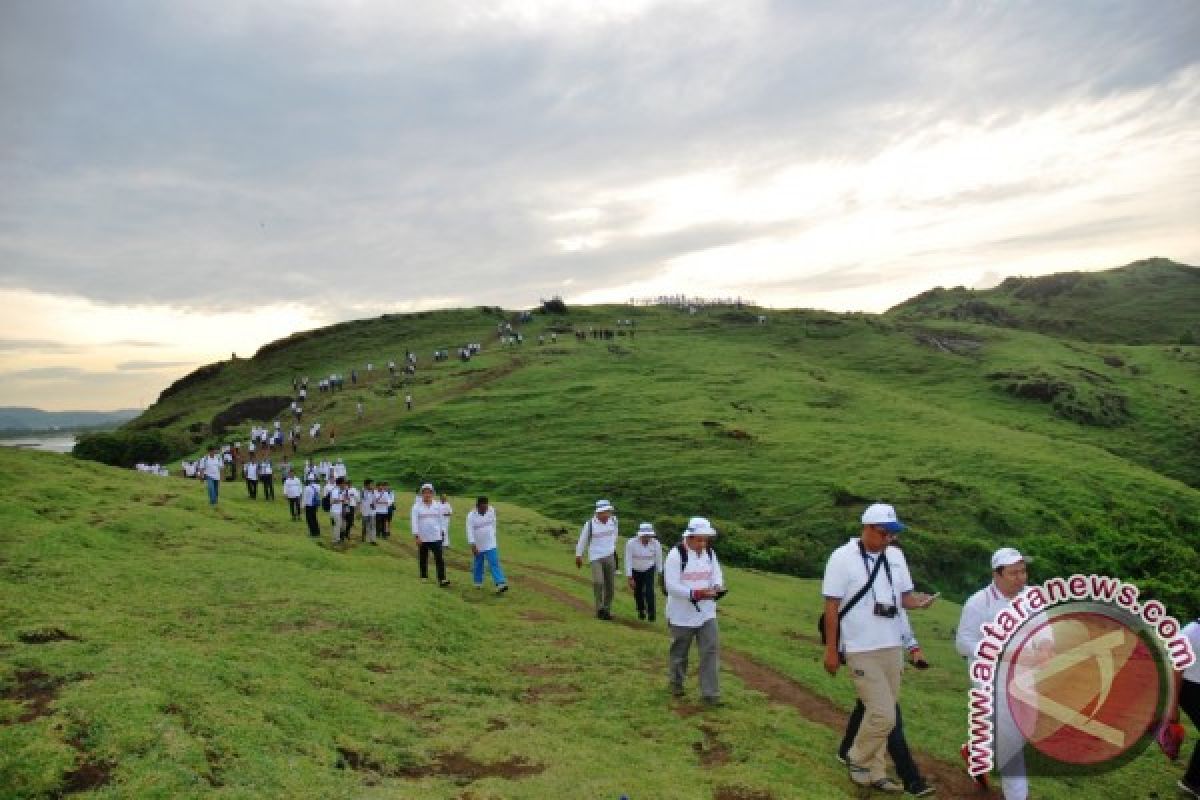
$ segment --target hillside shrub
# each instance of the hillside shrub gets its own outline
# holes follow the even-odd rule
[[[157,430],[143,431],[122,431],[85,434],[80,436],[72,452],[75,457],[100,462],[108,465],[127,468],[139,463],[151,464],[155,463],[162,464],[170,460],[174,448],[164,435]]]
[[[224,366],[224,362],[218,362],[202,366],[172,383],[160,393],[158,400],[159,404],[170,397],[208,381],[217,376]]]
[[[290,406],[292,399],[287,396],[264,396],[250,398],[237,402],[214,416],[211,425],[211,430],[214,435],[222,435],[231,427],[248,420],[266,421],[272,419],[282,411]]]

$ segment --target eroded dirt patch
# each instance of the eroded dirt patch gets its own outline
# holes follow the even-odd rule
[[[21,703],[25,709],[16,719],[16,723],[26,723],[53,713],[50,707],[56,698],[61,687],[66,682],[63,678],[53,677],[39,670],[18,670],[14,677],[15,685],[0,691],[0,698]]]
[[[23,632],[18,634],[18,640],[26,644],[43,644],[61,641],[81,641],[80,638],[64,631],[58,628],[44,628]]]
[[[720,786],[717,790],[714,796],[714,800],[774,800],[774,796],[770,792],[739,787],[729,786]]]
[[[693,749],[697,754],[700,765],[707,768],[716,767],[728,763],[731,753],[731,749],[728,744],[720,741],[717,730],[713,726],[705,724],[699,727],[704,737],[703,742],[693,743]]]
[[[545,765],[532,762],[520,756],[514,756],[502,761],[482,762],[460,752],[450,752],[438,754],[430,764],[419,766],[399,767],[387,764],[372,756],[348,747],[337,747],[338,758],[335,764],[337,768],[371,773],[377,776],[402,778],[416,780],[428,777],[446,777],[462,783],[469,783],[485,778],[496,777],[508,780],[517,780],[539,774],[545,770]]]

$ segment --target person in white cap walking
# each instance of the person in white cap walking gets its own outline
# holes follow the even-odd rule
[[[629,538],[625,550],[625,570],[629,587],[634,593],[639,619],[652,621],[656,621],[655,577],[662,571],[663,557],[662,546],[657,540],[653,526],[647,522],[640,523],[636,537]]]
[[[434,501],[434,486],[428,482],[421,486],[419,494],[415,500],[411,512],[411,531],[418,546],[419,573],[422,580],[428,580],[428,554],[433,553],[439,586],[446,587],[450,585],[446,575],[442,546],[443,542],[442,522],[443,518],[440,504]]]
[[[823,578],[825,650],[824,667],[831,676],[836,674],[844,658],[865,711],[863,721],[846,760],[851,780],[857,785],[895,794],[905,789],[886,775],[886,742],[895,724],[903,661],[905,627],[899,609],[927,608],[935,597],[913,592],[913,583],[902,551],[888,547],[890,536],[905,530],[891,505],[876,502],[862,513],[862,533],[834,551],[827,562]]]
[[[667,594],[666,615],[670,640],[668,666],[669,689],[674,697],[683,696],[690,646],[695,639],[700,660],[699,679],[703,702],[710,707],[720,706],[719,673],[719,634],[717,620],[717,601],[725,592],[723,574],[715,552],[711,549],[711,539],[718,534],[705,517],[693,517],[689,521],[681,542],[667,554],[663,568],[665,590]]]
[[[591,568],[597,619],[612,620],[611,607],[615,589],[616,557],[619,529],[613,506],[609,501],[601,499],[596,502],[594,515],[583,527],[576,547],[575,560],[577,568],[582,568],[585,552]]]
[[[1006,547],[995,551],[991,557],[992,583],[974,594],[964,603],[955,639],[956,650],[967,660],[969,669],[977,646],[983,637],[982,626],[990,622],[1016,598],[1027,592],[1028,572],[1027,565],[1033,559],[1026,559],[1016,548]],[[1003,708],[996,709],[1007,718],[996,720],[994,748],[995,757],[994,761],[1001,775],[1001,787],[1005,800],[1025,800],[1028,795],[1028,784],[1023,757],[1024,739],[1015,723]],[[986,784],[986,777],[981,783]]]

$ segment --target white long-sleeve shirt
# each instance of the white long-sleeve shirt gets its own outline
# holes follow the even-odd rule
[[[377,515],[385,515],[394,501],[394,495],[391,491],[385,490],[377,490],[375,494],[375,510]]]
[[[667,593],[666,615],[669,624],[684,627],[699,627],[709,620],[716,618],[717,602],[709,597],[692,602],[692,590],[724,586],[722,571],[714,551],[709,550],[699,553],[689,550],[686,569],[682,569],[682,562],[678,547],[672,547],[666,557],[663,569],[664,581]]]
[[[442,520],[442,515],[439,503],[435,501],[427,504],[418,497],[411,509],[411,530],[413,535],[418,537],[421,542],[435,542],[442,541],[443,535],[441,526]]]
[[[220,481],[223,464],[222,457],[213,455],[215,456],[205,456],[202,461],[202,466],[204,478],[214,480]]]
[[[299,479],[293,476],[284,479],[283,486],[285,497],[290,498],[296,498],[300,497],[303,488]]]
[[[375,489],[364,489],[361,494],[359,506],[361,516],[365,517],[369,516],[373,517],[376,513],[375,508],[376,495],[377,493]]]
[[[577,545],[576,552],[576,557],[582,557],[586,550],[588,563],[615,554],[618,541],[618,518],[612,514],[607,522],[602,522],[594,516],[583,526]]]
[[[969,660],[974,659],[975,649],[983,637],[981,627],[985,624],[993,621],[998,613],[1009,606],[1013,598],[1009,598],[1002,594],[993,582],[970,597],[964,604],[956,632],[955,641],[956,649],[960,655]],[[1023,588],[1017,596],[1025,595],[1027,588]]]
[[[663,555],[662,546],[656,538],[650,538],[648,545],[642,545],[640,537],[634,536],[628,540],[625,549],[625,573],[627,577],[631,577],[634,570],[641,572],[654,568],[661,573]]]
[[[314,483],[309,483],[304,486],[301,498],[301,502],[303,506],[308,507],[319,506],[320,502],[320,488]]]
[[[474,546],[481,553],[497,548],[496,534],[497,522],[495,508],[489,506],[487,512],[481,515],[474,509],[467,514],[466,523],[466,536],[468,544]]]

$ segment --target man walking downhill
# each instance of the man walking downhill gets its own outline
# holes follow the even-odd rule
[[[301,514],[301,510],[300,497],[302,493],[302,485],[299,479],[289,470],[283,484],[283,490],[289,506],[289,511],[292,521],[299,521]]]
[[[318,539],[320,534],[318,516],[321,500],[321,492],[314,473],[309,479],[302,492],[301,503],[304,509],[305,518],[310,536]]]
[[[210,505],[217,505],[223,464],[223,460],[217,453],[216,447],[210,445],[207,455],[202,459],[201,470],[205,480]]]
[[[646,521],[640,524],[636,537],[629,538],[625,550],[625,569],[629,587],[634,593],[639,619],[654,622],[656,618],[655,577],[662,571],[663,557],[662,545],[657,541],[653,526]]]
[[[333,488],[329,492],[329,508],[332,530],[332,543],[336,546],[342,542],[345,529],[345,519],[344,512],[348,499],[348,493],[345,479],[340,477],[335,480]]]
[[[486,560],[497,594],[502,594],[509,589],[499,562],[497,542],[497,519],[495,509],[490,506],[487,496],[480,496],[477,500],[475,509],[468,513],[466,521],[466,537],[473,554],[473,579],[475,588],[482,589],[484,561]]]
[[[360,511],[362,519],[362,540],[372,545],[377,545],[376,514],[376,492],[372,479],[365,479],[363,483],[363,489],[360,501]]]
[[[258,469],[258,475],[265,500],[273,501],[275,498],[273,478],[273,466],[269,457],[264,455],[259,464]]]
[[[418,546],[419,573],[422,580],[428,580],[428,556],[433,553],[439,586],[448,587],[450,583],[446,576],[442,545],[443,541],[441,505],[434,500],[434,487],[429,483],[423,484],[411,510],[411,531]]]
[[[257,463],[252,460],[247,460],[243,466],[243,470],[249,499],[257,499],[258,471]]]
[[[668,673],[670,691],[674,697],[683,697],[689,653],[692,642],[696,642],[700,660],[699,679],[702,698],[706,706],[715,707],[720,706],[719,673],[719,634],[717,620],[717,600],[725,593],[722,569],[709,542],[718,534],[706,518],[694,516],[689,522],[681,543],[670,550],[663,566],[664,583],[667,594],[666,616],[670,638]]]
[[[596,502],[594,516],[583,526],[577,545],[575,559],[577,568],[582,568],[585,552],[591,568],[597,619],[612,620],[611,609],[614,592],[616,565],[616,549],[618,542],[618,521],[614,514],[614,509],[610,501],[601,499]]]
[[[879,503],[869,506],[862,516],[862,534],[835,550],[826,565],[822,589],[825,600],[824,625],[826,640],[824,667],[832,677],[840,668],[839,635],[846,663],[865,711],[862,724],[846,758],[850,778],[856,785],[899,794],[905,789],[886,774],[886,748],[888,737],[895,725],[903,662],[903,625],[898,609],[927,608],[935,599],[928,595],[915,593],[904,555],[898,548],[888,548],[889,536],[905,530],[891,505]]]

